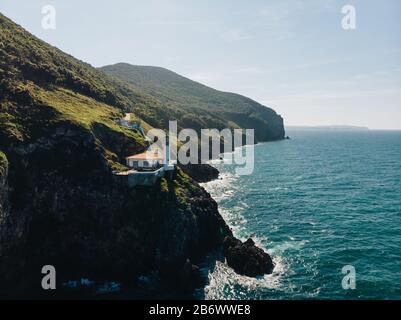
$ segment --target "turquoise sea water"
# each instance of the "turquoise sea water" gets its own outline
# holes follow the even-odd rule
[[[288,131],[291,140],[260,144],[255,147],[255,172],[248,176],[237,176],[232,165],[213,163],[221,172],[222,179],[203,184],[219,204],[220,211],[237,236],[243,239],[251,237],[273,257],[276,266],[273,274],[257,279],[237,275],[223,263],[218,263],[209,275],[209,284],[204,290],[205,299],[401,299],[401,132],[391,131],[342,132],[336,131]],[[356,271],[356,290],[343,290],[341,283],[344,276],[341,271],[344,265],[353,265]]]

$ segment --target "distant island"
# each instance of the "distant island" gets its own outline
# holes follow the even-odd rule
[[[367,127],[358,126],[346,125],[329,125],[325,126],[286,126],[286,129],[293,129],[312,130],[329,130],[348,131],[364,131],[371,130]]]

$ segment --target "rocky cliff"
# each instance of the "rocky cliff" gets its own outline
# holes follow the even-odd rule
[[[27,143],[13,143],[4,147],[10,160],[10,171],[9,182],[11,189],[9,196],[11,207],[9,214],[3,214],[0,226],[0,272],[1,294],[7,297],[40,297],[43,293],[38,285],[42,266],[48,264],[55,265],[59,284],[74,279],[86,278],[98,281],[119,281],[123,283],[134,283],[139,276],[153,274],[176,290],[178,283],[187,283],[188,279],[181,280],[183,271],[189,263],[196,264],[202,260],[207,253],[222,246],[224,238],[234,239],[230,230],[220,215],[216,203],[205,190],[179,169],[171,181],[164,178],[152,187],[129,188],[112,175],[107,162],[97,148],[93,134],[67,122],[58,124],[43,136]],[[2,170],[1,189],[3,209],[7,194],[7,179],[6,170]],[[255,263],[257,275],[263,273]],[[250,264],[245,260],[236,263]],[[193,289],[183,286],[183,291]],[[190,279],[197,275],[189,274]],[[244,252],[242,259],[248,255]]]
[[[56,268],[58,288],[66,281],[86,278],[96,281],[119,281],[125,284],[131,284],[144,275],[153,274],[159,283],[166,283],[167,287],[177,289],[177,284],[187,283],[189,278],[196,279],[196,264],[211,250],[222,248],[224,239],[234,239],[230,230],[220,215],[215,200],[189,176],[204,180],[217,173],[208,169],[207,178],[189,168],[186,173],[179,168],[171,180],[162,179],[152,187],[129,188],[112,174],[113,170],[124,170],[124,156],[143,151],[146,145],[140,134],[117,125],[113,119],[122,116],[124,111],[131,111],[138,115],[147,114],[153,123],[141,122],[148,128],[157,123],[159,117],[163,117],[162,104],[156,99],[81,62],[36,38],[0,14],[0,297],[41,297],[43,291],[40,286],[42,266],[50,264]],[[178,285],[178,289],[186,291],[192,288]],[[247,251],[257,250],[255,246],[246,246]],[[238,242],[229,242],[237,247]],[[235,263],[244,264],[243,260]]]

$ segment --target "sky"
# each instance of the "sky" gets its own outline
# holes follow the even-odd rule
[[[373,129],[401,129],[401,1],[397,0],[146,0],[84,0],[0,0],[0,11],[35,35],[66,52],[97,67],[120,62],[142,65],[162,66],[197,81],[220,90],[240,93],[274,109],[283,116],[286,125],[349,125],[366,126]],[[42,24],[42,9],[43,5],[52,5],[56,10],[56,29],[43,29]],[[355,7],[356,29],[344,30],[342,26],[344,4]]]

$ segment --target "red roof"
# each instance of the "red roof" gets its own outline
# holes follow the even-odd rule
[[[126,159],[141,160],[163,160],[163,157],[161,153],[156,151],[152,152],[150,151],[148,151],[146,152],[126,157]]]

